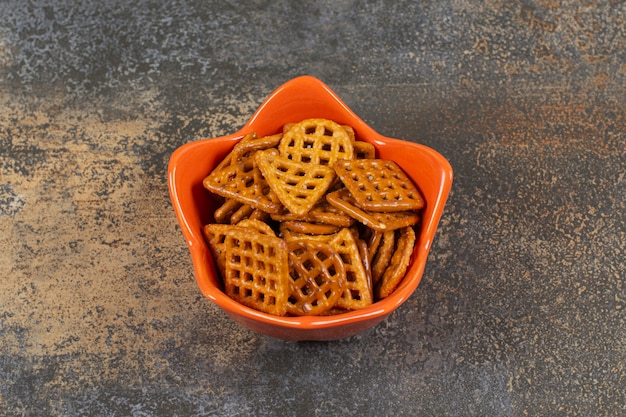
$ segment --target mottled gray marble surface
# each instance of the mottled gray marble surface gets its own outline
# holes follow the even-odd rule
[[[538,0],[516,1],[327,1],[312,5],[286,1],[108,0],[80,2],[4,0],[0,2],[0,416],[626,416],[626,224],[626,6],[623,0],[597,1]],[[173,150],[187,141],[236,132],[268,94],[286,80],[302,74],[312,74],[331,86],[362,118],[382,134],[429,145],[450,159],[456,178],[420,287],[401,308],[374,329],[349,339],[328,343],[289,343],[256,335],[233,323],[197,289],[189,256],[169,201],[166,182],[167,161]]]

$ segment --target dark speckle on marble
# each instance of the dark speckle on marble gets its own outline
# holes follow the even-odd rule
[[[328,416],[626,416],[626,133],[626,3],[620,0],[571,2],[551,0],[507,1],[340,1],[315,3],[255,0],[240,2],[113,0],[94,2],[4,0],[0,10],[0,416]],[[331,343],[289,343],[256,335],[234,323],[201,294],[194,280],[192,265],[169,200],[166,173],[169,156],[180,144],[238,131],[272,89],[301,74],[314,75],[332,87],[360,117],[382,134],[429,145],[448,158],[456,173],[453,188],[419,288],[408,301],[380,325],[358,336]]]

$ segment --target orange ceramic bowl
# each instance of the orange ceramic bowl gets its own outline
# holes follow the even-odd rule
[[[233,320],[260,334],[287,340],[335,340],[351,336],[377,325],[408,299],[418,286],[422,277],[428,255],[452,182],[452,170],[447,160],[434,150],[425,146],[380,135],[350,110],[332,90],[318,79],[308,76],[302,76],[285,83],[271,94],[243,127],[234,134],[185,144],[176,150],[171,157],[168,170],[168,185],[173,206],[191,255],[197,283],[203,294],[218,305]],[[225,156],[245,134],[254,131],[260,136],[281,132],[284,124],[309,118],[325,118],[353,127],[358,138],[375,145],[379,158],[392,160],[399,164],[422,192],[426,202],[410,266],[401,284],[390,296],[363,309],[333,316],[305,317],[279,317],[260,312],[237,303],[225,294],[209,248],[205,242],[201,228],[212,220],[212,214],[216,207],[210,195],[203,187],[202,180]]]

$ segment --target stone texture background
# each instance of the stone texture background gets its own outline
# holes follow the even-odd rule
[[[560,0],[325,1],[307,5],[289,1],[109,0],[78,2],[5,0],[0,3],[0,416],[328,416],[617,416],[626,415],[626,222],[626,5],[624,1]],[[379,326],[356,337],[332,343],[288,343],[256,335],[234,324],[197,290],[190,260],[167,195],[166,168],[170,153],[185,142],[235,132],[275,87],[300,74],[314,75],[328,84],[367,122],[384,135],[427,144],[447,157],[455,170],[454,186],[420,288],[399,310]]]

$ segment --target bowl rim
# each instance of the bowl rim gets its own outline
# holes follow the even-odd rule
[[[225,311],[253,321],[288,329],[309,330],[315,331],[387,316],[405,302],[413,293],[420,283],[425,267],[426,261],[453,181],[453,170],[446,158],[433,149],[421,144],[383,136],[368,125],[347,106],[334,91],[317,78],[307,75],[291,79],[273,91],[262,103],[247,122],[235,133],[214,138],[201,139],[184,144],[175,150],[171,155],[168,166],[168,186],[170,197],[177,219],[191,255],[196,281],[203,294]],[[211,146],[218,141],[233,147],[247,132],[256,131],[260,136],[275,133],[263,130],[261,126],[266,113],[279,111],[282,98],[295,92],[304,92],[316,97],[340,111],[345,118],[338,123],[350,124],[358,134],[359,138],[373,144],[377,147],[392,144],[406,146],[427,155],[435,161],[441,176],[436,200],[427,202],[434,205],[427,226],[428,230],[420,231],[419,236],[428,236],[428,241],[423,242],[417,260],[419,237],[407,273],[416,267],[412,274],[416,279],[409,280],[403,279],[399,287],[389,296],[361,309],[330,316],[277,316],[262,312],[243,305],[230,298],[218,287],[202,279],[204,268],[208,268],[208,273],[217,274],[214,262],[204,262],[208,258],[214,260],[200,230],[195,230],[191,228],[180,203],[178,185],[180,178],[179,162],[188,154],[196,151],[200,148]]]

